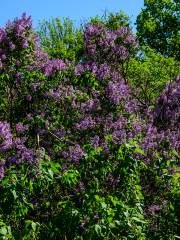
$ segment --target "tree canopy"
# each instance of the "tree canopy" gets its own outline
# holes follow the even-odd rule
[[[158,50],[156,51],[168,57],[175,57],[178,61],[180,58],[180,32],[178,16],[178,13],[180,9],[180,4],[179,0],[144,0],[144,7],[138,16],[136,21],[137,27],[137,35],[139,39],[140,44],[147,45],[152,48]]]

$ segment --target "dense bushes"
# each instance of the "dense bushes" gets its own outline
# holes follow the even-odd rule
[[[33,32],[30,18],[24,15],[19,19],[15,19],[0,30],[0,75],[1,81],[0,90],[1,94],[0,133],[0,176],[1,180],[0,189],[1,194],[0,205],[0,233],[3,239],[158,239],[175,239],[178,229],[177,218],[178,190],[177,186],[179,173],[177,168],[179,144],[179,135],[178,131],[179,121],[179,76],[175,82],[170,84],[157,100],[154,106],[149,104],[143,111],[138,98],[134,96],[133,86],[126,76],[127,64],[135,53],[137,49],[137,41],[128,27],[122,26],[116,29],[109,28],[102,24],[87,24],[83,34],[84,44],[84,51],[79,62],[71,62],[67,60],[53,59],[41,50],[37,38]],[[168,118],[169,114],[173,114],[173,118]]]

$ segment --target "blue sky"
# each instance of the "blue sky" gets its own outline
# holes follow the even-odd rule
[[[77,26],[81,21],[93,16],[97,15],[102,16],[105,10],[112,12],[117,12],[120,10],[122,10],[131,17],[132,24],[134,23],[137,15],[140,11],[143,6],[143,0],[43,0],[2,0],[1,3],[0,26],[3,26],[9,19],[11,20],[19,16],[24,12],[32,16],[34,28],[38,26],[38,22],[43,19],[51,19],[51,17],[59,17],[61,18],[66,17],[70,17],[74,21]]]

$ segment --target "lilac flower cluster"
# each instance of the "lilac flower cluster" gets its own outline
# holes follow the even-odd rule
[[[27,125],[23,125],[22,123],[18,123],[17,125],[16,123],[16,130],[18,133],[22,133],[29,129],[29,126]]]
[[[167,154],[169,149],[174,149],[178,151],[180,150],[179,145],[180,147],[180,123],[179,121],[180,117],[179,112],[180,114],[180,85],[179,78],[176,78],[174,82],[168,84],[166,88],[161,95],[156,101],[154,111],[151,110],[147,112],[148,120],[146,125],[145,136],[141,144],[142,148],[148,153],[150,158],[154,157],[153,156],[156,151],[163,152],[165,152],[166,158],[171,157]],[[164,143],[166,147],[163,147]]]
[[[0,125],[0,151],[3,155],[3,162],[1,159],[0,164],[0,179],[2,179],[4,175],[5,171],[8,167],[9,165],[13,164],[17,164],[27,162],[31,164],[33,163],[34,164],[38,163],[38,157],[36,156],[36,152],[32,149],[27,148],[25,145],[27,138],[18,138],[12,135],[12,131],[10,127],[10,124],[4,121],[3,123],[1,120]],[[16,124],[16,131],[20,133],[23,132],[28,129],[28,126],[21,123],[17,123],[19,124]]]
[[[110,81],[107,86],[106,89],[106,94],[110,101],[115,104],[117,105],[118,104],[125,99],[126,99],[126,98],[129,93],[128,86],[124,83],[123,82],[115,83],[111,81]]]
[[[80,108],[82,112],[90,112],[94,111],[98,109],[99,111],[100,107],[100,103],[98,99],[91,99],[87,100],[87,101],[80,104]]]
[[[27,31],[32,32],[32,22],[30,17],[26,16],[26,14],[24,13],[21,18],[17,18],[13,21],[12,22],[10,21],[6,24],[5,28],[0,28],[0,68],[1,70],[6,62],[9,50],[11,52],[15,50],[24,49],[28,48],[31,41],[30,39],[32,38],[31,33],[29,35],[29,39],[27,36]]]
[[[0,180],[3,179],[5,170],[4,166],[5,168],[5,164],[3,160],[0,160]]]
[[[95,135],[95,136],[91,138],[91,144],[94,149],[97,149],[100,145],[100,137],[97,135]]]
[[[35,70],[40,69],[42,72],[46,77],[50,77],[56,73],[56,72],[66,70],[67,66],[65,62],[63,60],[59,59],[54,59],[52,60],[50,59],[48,54],[46,53],[41,52],[41,51],[39,48],[35,53],[35,61],[27,68],[31,71]]]
[[[13,143],[13,139],[12,134],[11,132],[9,123],[5,122],[1,122],[0,120],[0,152],[3,152],[8,150],[12,148]]]
[[[83,130],[92,129],[96,127],[96,121],[90,116],[85,117],[82,121],[81,121],[75,125],[75,128],[78,130]]]
[[[161,128],[166,129],[164,128],[179,129],[180,127],[180,120],[179,122],[180,116],[180,78],[178,75],[175,80],[171,83],[167,85],[167,86],[161,95],[157,100],[155,105],[154,118],[154,123],[157,127],[161,129]]]
[[[88,62],[87,62],[83,64],[84,63],[77,64],[75,67],[74,72],[76,76],[80,76],[81,75],[87,71],[89,71],[97,77],[97,79],[102,80],[103,80],[111,76],[111,67],[106,63],[101,64],[99,65],[95,62],[90,62],[92,61]]]
[[[129,54],[128,48],[135,47],[136,47],[137,43],[136,39],[135,38],[132,34],[129,28],[125,27],[121,27],[115,31],[112,31],[99,24],[97,25],[90,24],[86,27],[85,31],[84,36],[86,55],[87,57],[96,62],[111,62],[114,64],[115,62],[119,62],[119,60],[124,60],[128,58]],[[120,39],[124,42],[124,46],[117,45]]]
[[[42,67],[42,70],[45,76],[47,77],[51,76],[56,72],[60,70],[64,70],[66,69],[66,65],[62,60],[58,59],[54,60],[50,60],[45,63]]]
[[[17,150],[16,157],[17,159],[16,164],[22,163],[26,162],[31,164],[33,164],[31,163],[36,164],[38,161],[35,151],[32,149],[27,148],[24,144],[16,144],[16,152]]]
[[[70,159],[71,163],[78,163],[79,161],[85,154],[84,150],[83,150],[79,144],[75,144],[77,145],[71,146],[68,148],[68,151],[62,151],[61,153],[64,158],[66,158]]]

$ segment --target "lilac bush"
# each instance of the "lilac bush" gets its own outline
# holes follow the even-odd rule
[[[20,18],[8,23],[5,27],[0,29],[0,77],[2,81],[0,85],[1,98],[4,103],[0,117],[0,171],[0,178],[10,196],[19,203],[20,207],[12,204],[9,211],[17,211],[20,230],[24,227],[22,219],[35,223],[43,222],[39,236],[44,237],[44,229],[48,230],[48,238],[62,238],[75,239],[77,235],[88,239],[105,239],[108,235],[111,239],[130,238],[144,239],[145,233],[150,234],[148,228],[161,214],[165,216],[169,214],[167,203],[160,207],[161,202],[168,202],[172,192],[175,171],[176,171],[179,146],[179,76],[174,82],[170,83],[155,103],[155,107],[149,106],[146,113],[141,113],[137,100],[133,97],[132,88],[127,82],[125,67],[131,55],[137,49],[137,41],[128,27],[121,27],[115,30],[111,30],[100,24],[87,24],[84,33],[84,53],[81,61],[77,62],[62,61],[61,59],[51,59],[49,55],[41,50],[37,37],[33,32],[31,19],[24,14]],[[18,181],[22,182],[22,191],[18,193]],[[12,190],[6,183],[12,179]],[[21,237],[21,233],[16,232],[17,236]],[[15,171],[17,178],[13,177]]]

